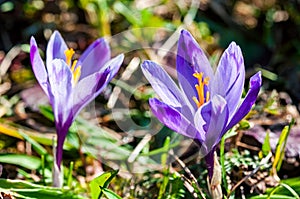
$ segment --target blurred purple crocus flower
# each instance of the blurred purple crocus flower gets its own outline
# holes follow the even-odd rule
[[[32,68],[37,80],[48,97],[53,109],[57,134],[56,163],[59,170],[62,160],[63,144],[70,126],[83,107],[93,100],[107,85],[116,74],[120,67],[124,58],[123,54],[111,59],[111,52],[108,43],[101,37],[91,44],[78,60],[72,60],[74,53],[74,49],[69,49],[59,32],[55,31],[51,36],[46,51],[46,68],[38,50],[37,44],[33,36],[31,39],[30,44],[30,55],[32,66]]]
[[[214,72],[206,56],[195,40],[188,31],[182,30],[178,43],[178,47],[176,64],[179,88],[162,67],[151,61],[145,61],[142,65],[142,69],[144,74],[161,100],[154,98],[150,99],[149,102],[152,112],[158,119],[161,122],[171,129],[183,135],[193,139],[201,146],[201,153],[205,157],[208,169],[210,179],[212,178],[214,161],[214,150],[224,134],[241,120],[251,110],[252,106],[255,102],[261,86],[261,72],[257,73],[250,78],[250,88],[243,101],[241,99],[244,86],[245,74],[244,61],[240,47],[233,42],[229,46],[222,55],[216,71]]]

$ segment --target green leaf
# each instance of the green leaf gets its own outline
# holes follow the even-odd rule
[[[20,125],[10,122],[7,121],[0,118],[0,133],[10,136],[20,139],[24,139],[20,134],[19,132],[21,131],[32,138],[33,139],[37,142],[44,145],[52,146],[52,141],[54,134],[50,134],[46,135],[43,133],[39,133],[34,131],[30,131],[26,129]]]
[[[276,148],[274,161],[272,166],[274,170],[275,167],[277,171],[279,171],[284,157],[285,152],[285,148],[288,136],[290,132],[290,130],[293,124],[294,124],[294,120],[293,119],[289,125],[284,127],[278,141]]]
[[[108,187],[109,184],[113,178],[117,175],[118,171],[119,170],[112,170],[114,171],[110,171],[106,172],[92,180],[89,185],[91,190],[91,195],[92,199],[97,199],[101,197],[103,192],[103,189]]]
[[[48,119],[53,122],[54,122],[54,117],[53,112],[51,106],[47,105],[41,105],[39,108],[41,113]]]
[[[161,18],[157,16],[153,15],[153,11],[148,9],[143,9],[143,11],[142,9],[140,13],[141,17],[141,20],[144,27],[161,27],[165,26],[166,22]]]
[[[41,165],[41,160],[38,158],[37,157],[20,154],[1,154],[0,157],[0,162],[5,163],[12,164],[24,167],[25,168],[32,170],[34,170],[38,169]]]
[[[280,185],[289,191],[294,197],[299,199],[300,198],[298,194],[292,187],[287,184],[283,183],[280,183]]]
[[[67,184],[70,189],[72,186],[72,174],[74,166],[74,162],[72,161],[71,160],[70,164],[68,176]]]
[[[19,198],[34,199],[38,198],[49,199],[57,198],[62,199],[83,199],[86,198],[75,194],[70,191],[63,190],[59,188],[48,187],[34,184],[24,181],[18,180],[0,179],[0,192],[9,193],[13,196]]]
[[[299,180],[300,182],[300,177],[296,177],[294,178],[290,178],[281,180],[279,185],[278,186],[273,188],[269,188],[266,190],[266,194],[258,196],[253,196],[249,198],[251,199],[275,199],[280,198],[284,199],[299,198],[298,193],[300,193],[300,185]]]
[[[270,197],[274,195],[276,194],[274,193],[279,193],[286,196],[292,196],[299,199],[299,195],[298,194],[300,191],[299,177],[297,178],[292,178],[284,180],[282,180],[278,186],[268,190],[265,192],[270,194],[269,195]]]
[[[106,188],[103,188],[102,191],[105,196],[109,199],[122,199],[122,198],[111,190]]]
[[[300,182],[299,184],[300,180],[300,177],[296,177],[294,178],[290,178],[281,180],[281,182],[289,185],[290,186],[294,187],[295,190],[297,188],[299,190],[298,192],[300,193]]]
[[[266,136],[264,140],[264,142],[262,146],[262,152],[264,156],[267,156],[268,154],[271,150],[270,141],[269,131],[267,131]]]
[[[270,80],[274,81],[278,81],[278,76],[277,74],[265,69],[259,67],[259,68],[256,69],[259,70],[260,70],[262,74],[262,76]]]
[[[25,133],[20,130],[19,133],[26,141],[28,141],[39,155],[46,155],[48,154],[46,149],[41,145],[33,139],[30,137]]]
[[[220,147],[220,161],[222,172],[222,181],[224,185],[224,187],[227,193],[229,192],[228,185],[226,177],[225,159],[225,137],[224,135],[221,140]],[[225,136],[226,134],[227,134],[226,132]]]
[[[268,195],[262,195],[250,197],[249,199],[295,199],[295,197],[282,195],[278,194],[274,195],[273,195],[269,197]]]
[[[245,130],[250,128],[250,124],[247,120],[243,119],[245,120],[241,120],[239,123],[239,129]]]
[[[124,4],[120,1],[116,1],[118,2],[114,3],[113,8],[115,11],[115,12],[119,13],[124,16],[127,20],[127,21],[133,25],[138,27],[142,26],[142,23],[140,19],[140,16],[136,16],[136,14],[129,8]]]
[[[166,152],[161,155],[161,165],[165,167],[166,167],[168,156],[167,152],[169,151],[170,147],[170,137],[168,137],[170,136],[166,137],[163,147],[163,148]]]

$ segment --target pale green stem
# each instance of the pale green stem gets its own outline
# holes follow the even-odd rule
[[[63,184],[63,169],[62,164],[59,169],[56,162],[56,147],[54,143],[55,143],[53,138],[53,158],[54,156],[52,171],[52,183],[53,187],[55,187],[62,188]]]
[[[215,199],[222,199],[223,197],[221,185],[222,179],[222,170],[218,160],[216,152],[214,152],[214,163],[213,174],[211,179],[208,178],[208,188],[212,198]]]

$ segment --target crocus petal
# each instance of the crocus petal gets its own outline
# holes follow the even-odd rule
[[[49,67],[52,67],[52,61],[55,59],[59,59],[66,60],[65,52],[68,48],[64,40],[61,35],[58,31],[54,31],[49,40],[46,52],[46,64],[48,72],[48,73],[51,72],[51,68],[50,70]]]
[[[48,97],[48,99],[50,95],[48,89],[49,89],[49,85],[48,81],[47,72],[44,64],[43,61],[40,56],[36,42],[34,38],[35,37],[31,37],[30,44],[30,57],[33,71],[37,80],[44,91]]]
[[[55,119],[55,123],[57,134],[57,144],[56,159],[58,168],[60,168],[61,160],[62,160],[63,144],[69,128],[73,122],[74,118],[72,114],[70,114],[71,110],[70,98],[72,97],[72,80],[73,76],[71,71],[69,67],[63,60],[59,59],[54,59],[52,62],[49,73],[49,84],[51,88],[51,92],[53,96],[50,100],[52,102],[52,106]]]
[[[178,43],[178,46],[176,64],[179,84],[182,89],[185,93],[188,99],[195,109],[197,108],[196,105],[192,99],[194,96],[198,96],[196,91],[195,86],[198,82],[196,78],[192,75],[196,72],[203,72],[205,77],[209,77],[211,82],[213,79],[213,71],[209,62],[205,54],[199,46],[193,37],[186,30],[182,30]]]
[[[203,134],[203,137],[206,137],[207,131],[208,133],[208,128],[210,123],[212,112],[211,114],[212,108],[212,102],[210,101],[204,104],[199,108],[195,114],[194,121],[196,127],[198,131],[202,134]]]
[[[142,64],[142,70],[145,76],[159,97],[167,104],[174,107],[181,107],[187,103],[184,97],[182,92],[180,91],[178,87],[172,79],[162,67],[155,63],[151,61],[144,61]]]
[[[210,102],[212,105],[210,122],[208,128],[206,136],[205,144],[207,145],[209,149],[212,149],[218,142],[218,136],[223,131],[225,127],[228,122],[229,113],[228,106],[226,101],[223,97],[219,95],[215,95]]]
[[[251,109],[256,100],[257,97],[262,83],[261,74],[261,72],[258,72],[250,78],[250,87],[245,98],[244,99],[242,103],[233,116],[231,120],[225,129],[225,130],[223,133],[223,134],[231,128],[246,116]],[[223,135],[219,136],[222,137]]]
[[[157,117],[158,120],[169,128],[178,133],[190,138],[199,140],[200,143],[204,140],[200,139],[198,131],[196,129],[191,122],[182,115],[179,111],[172,107],[167,104],[164,103],[155,98],[148,100],[153,114]]]
[[[204,143],[207,147],[207,150],[211,150],[217,143],[220,132],[222,132],[226,124],[227,124],[228,118],[229,113],[228,108],[226,101],[223,97],[219,95],[215,95],[210,101],[199,108],[195,115],[195,125],[197,129],[199,132],[204,131],[205,140]],[[203,154],[201,155],[205,155],[207,154]]]
[[[212,106],[211,108],[211,103],[208,102],[208,103],[203,104],[197,111],[195,114],[194,118],[194,122],[195,126],[200,133],[203,138],[204,141],[205,139],[206,133],[208,129],[208,125],[210,122],[211,116],[211,112]]]
[[[85,106],[97,97],[103,90],[111,80],[116,74],[120,67],[122,63],[124,58],[123,54],[120,55],[108,61],[103,68],[104,70],[99,71],[90,75],[79,81],[75,88],[74,89],[74,95],[72,105],[73,103],[72,113],[75,118],[84,106]]]
[[[216,72],[215,81],[212,87],[212,95],[219,94],[225,98],[227,102],[230,114],[232,116],[236,109],[239,103],[243,90],[244,86],[245,74],[244,62],[241,50],[239,46],[232,42],[223,54],[221,58]]]
[[[73,104],[72,109],[72,113],[74,118],[76,117],[83,107],[89,103],[97,97],[100,92],[102,92],[108,83],[111,75],[110,70],[108,67],[105,71],[92,74],[78,82],[78,85],[76,85],[76,90],[75,88],[74,93],[73,102],[69,102]]]
[[[93,42],[85,51],[80,57],[77,64],[78,65],[84,66],[84,68],[82,68],[80,80],[92,74],[93,73],[98,72],[110,58],[111,56],[110,48],[108,44],[103,37]]]
[[[179,89],[172,79],[162,67],[153,62],[149,61],[144,61],[142,65],[142,70],[145,76],[151,84],[153,88],[161,99],[167,104],[173,107],[175,107],[181,110],[181,112],[188,120],[192,120],[193,118],[194,109],[193,108],[189,101],[186,99],[184,95]]]
[[[49,83],[51,87],[52,95],[53,93],[52,105],[55,118],[55,121],[59,121],[60,124],[61,122],[61,126],[70,118],[69,113],[71,104],[69,102],[70,98],[72,95],[72,80],[73,76],[71,71],[67,64],[62,60],[58,59],[54,59],[52,63],[52,67],[48,67],[52,70],[49,74]]]
[[[56,163],[59,170],[60,170],[61,162],[62,161],[63,147],[64,142],[69,129],[73,121],[73,119],[74,118],[70,117],[63,124],[58,121],[55,122],[56,129],[57,133],[57,138],[56,155]]]
[[[205,159],[206,164],[208,172],[209,180],[211,180],[213,176],[214,166],[214,156],[215,148],[212,149],[206,154]]]
[[[108,81],[112,81],[110,80],[116,75],[120,68],[123,62],[124,58],[124,54],[121,54],[117,56],[112,59],[111,59],[107,62],[105,64],[101,69],[100,71],[102,72],[106,70],[108,68],[110,68],[110,76],[108,80]]]

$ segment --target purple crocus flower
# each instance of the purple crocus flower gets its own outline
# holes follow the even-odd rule
[[[51,36],[46,51],[46,68],[40,56],[36,42],[33,36],[31,39],[30,46],[30,59],[31,57],[32,68],[37,80],[48,97],[53,109],[57,134],[56,163],[59,170],[62,160],[63,144],[67,134],[68,130],[75,118],[83,107],[93,100],[107,85],[116,74],[120,67],[125,56],[122,54],[112,59],[110,49],[108,43],[102,38],[98,39],[90,45],[78,60],[71,61],[75,51],[68,48],[65,42],[59,32],[55,31]]]
[[[176,64],[179,88],[162,67],[151,61],[145,61],[142,65],[142,69],[144,74],[161,100],[154,98],[150,99],[149,102],[152,112],[158,119],[161,122],[171,129],[183,135],[193,139],[201,146],[201,154],[205,156],[210,178],[212,177],[214,160],[213,154],[217,145],[225,133],[236,124],[249,112],[257,97],[261,86],[261,72],[257,73],[250,78],[250,89],[241,103],[241,98],[244,86],[245,74],[244,61],[240,47],[233,42],[229,46],[222,55],[218,66],[215,72],[213,70],[206,56],[195,40],[188,31],[182,30],[178,43],[178,47]]]

